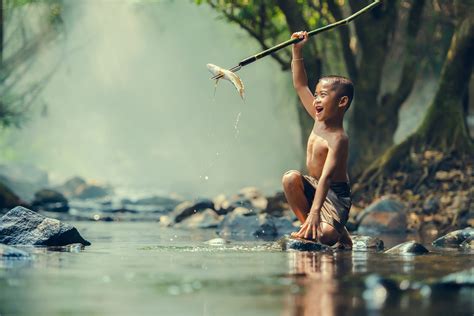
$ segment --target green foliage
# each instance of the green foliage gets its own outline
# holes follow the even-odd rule
[[[57,37],[61,30],[62,24],[62,0],[4,0],[2,10],[3,16],[0,33],[3,37],[7,25],[11,28],[8,43],[1,37],[0,54],[0,127],[20,127],[26,120],[31,107],[36,101],[41,91],[47,83],[51,73],[47,74],[36,82],[30,83],[28,86],[20,85],[21,79],[28,71],[29,67],[33,66],[33,58],[39,48]],[[25,7],[31,5],[40,5],[47,7],[46,14],[42,17],[45,22],[45,27],[39,32],[31,34],[27,30],[28,19],[23,15]],[[8,48],[8,56],[5,56],[4,49],[6,45]]]

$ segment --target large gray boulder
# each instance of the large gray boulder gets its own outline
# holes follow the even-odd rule
[[[61,222],[55,219],[45,217],[24,207],[18,206],[11,210],[0,219],[0,243],[11,245],[19,244],[22,245],[48,246],[62,246],[76,243],[80,243],[87,246],[91,243],[82,238],[77,229],[70,225]]]
[[[390,233],[406,233],[407,219],[405,207],[402,203],[388,198],[383,198],[374,202],[363,211],[357,215],[356,220],[359,223],[357,232],[367,234]]]

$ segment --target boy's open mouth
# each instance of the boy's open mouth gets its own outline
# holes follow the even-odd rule
[[[316,113],[318,113],[318,114],[322,112],[324,108],[321,106],[316,106]]]

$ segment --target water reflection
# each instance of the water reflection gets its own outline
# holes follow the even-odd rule
[[[285,298],[285,306],[283,311],[283,315],[336,315],[336,305],[335,301],[338,290],[338,284],[336,277],[338,271],[338,267],[342,267],[344,265],[336,265],[336,259],[337,253],[291,252],[288,255],[289,273],[295,277],[295,283],[304,290],[292,293]]]

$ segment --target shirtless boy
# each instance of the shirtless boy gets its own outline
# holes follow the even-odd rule
[[[290,206],[302,225],[300,230],[291,234],[292,237],[312,239],[331,246],[337,243],[349,248],[353,245],[345,226],[351,205],[350,189],[347,171],[348,147],[348,137],[343,128],[343,118],[352,101],[354,90],[352,82],[346,78],[338,76],[322,77],[316,87],[314,96],[308,86],[307,78],[304,68],[302,49],[307,40],[307,32],[297,32],[292,34],[292,38],[299,37],[304,39],[300,42],[293,45],[292,56],[292,70],[294,87],[304,107],[311,117],[315,120],[313,128],[308,140],[306,165],[308,174],[304,175],[298,171],[292,170],[285,173],[282,180],[285,195]]]

